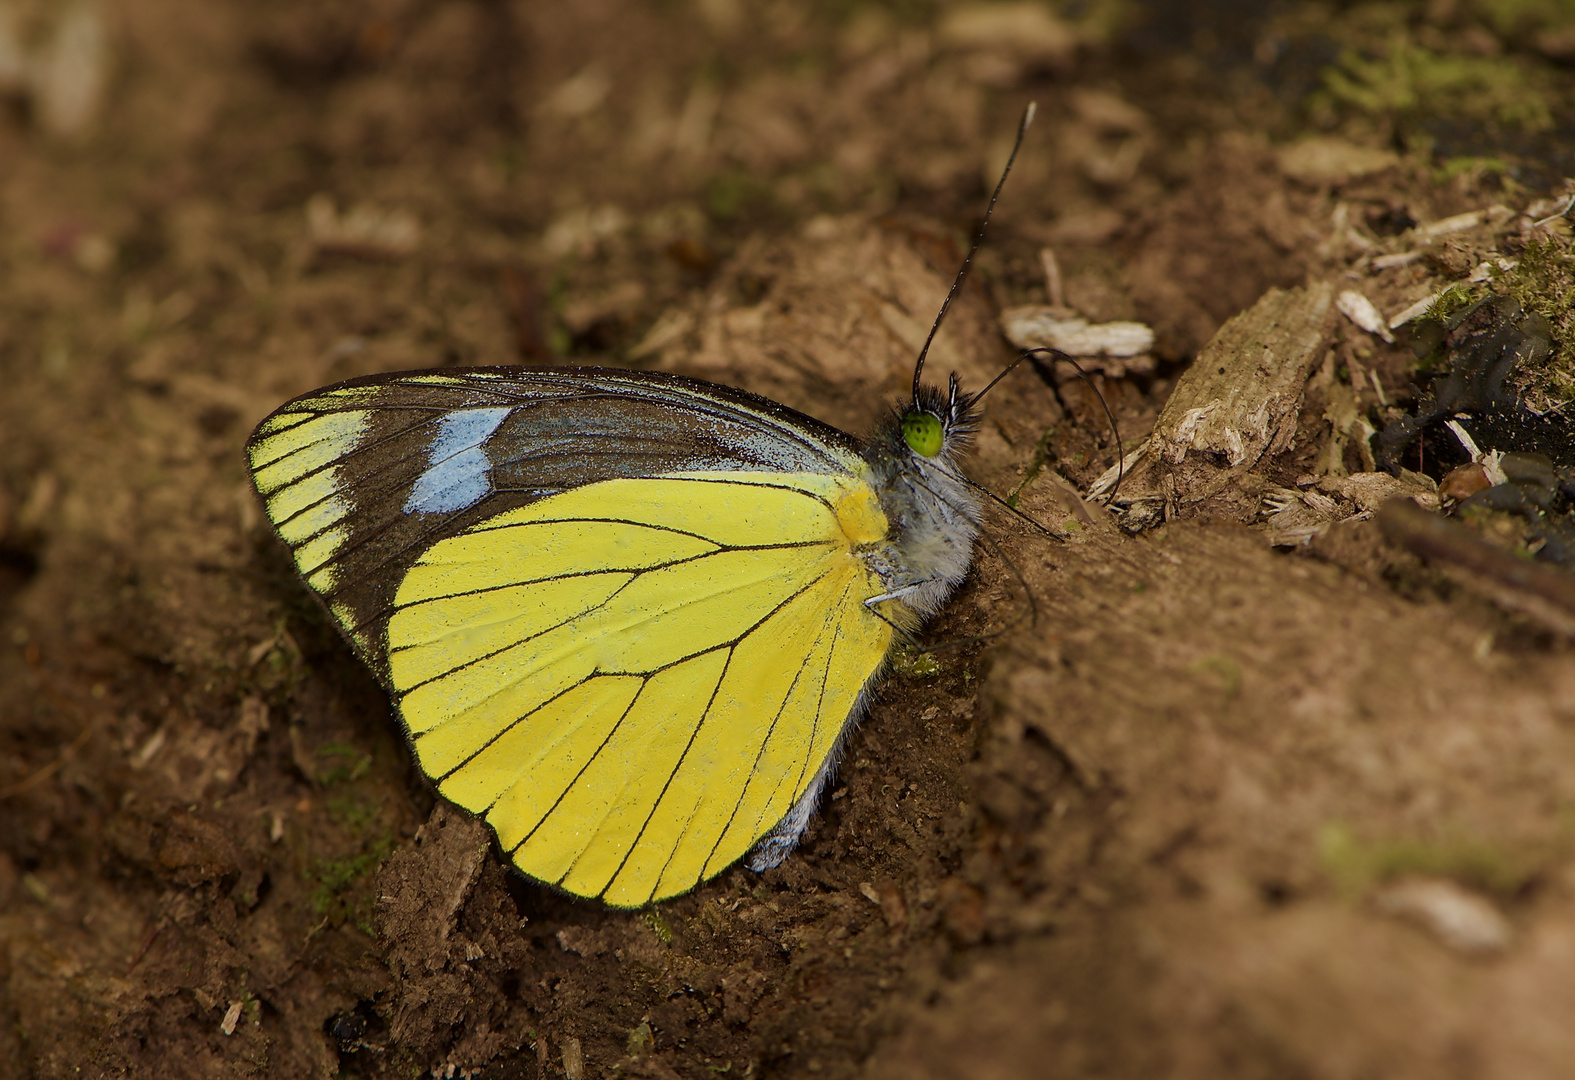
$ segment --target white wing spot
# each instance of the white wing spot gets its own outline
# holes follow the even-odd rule
[[[445,415],[440,419],[438,432],[428,452],[428,467],[418,478],[404,507],[406,513],[449,513],[463,510],[480,501],[487,493],[491,463],[481,445],[492,435],[511,411],[513,407],[495,407],[456,411]]]

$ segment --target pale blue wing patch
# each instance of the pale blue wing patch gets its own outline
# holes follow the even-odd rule
[[[453,513],[469,508],[485,497],[490,489],[491,461],[482,445],[495,431],[512,410],[511,406],[460,410],[443,415],[439,420],[438,431],[429,449],[427,466],[417,479],[404,507],[405,513]]]

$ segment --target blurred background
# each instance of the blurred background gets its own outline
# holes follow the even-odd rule
[[[351,375],[450,365],[581,363],[666,368],[747,386],[855,431],[902,385],[1032,99],[1040,108],[940,358],[976,385],[1009,356],[997,313],[1034,304],[1092,323],[1141,322],[1153,335],[1141,362],[1103,366],[1097,385],[1135,444],[1204,342],[1270,288],[1356,280],[1391,315],[1509,249],[1467,232],[1404,261],[1418,227],[1475,213],[1474,225],[1555,216],[1575,166],[1575,6],[1566,0],[1301,3],[1186,0],[277,0],[0,0],[0,1077],[88,1075],[643,1076],[1555,1076],[1575,1058],[1575,933],[1567,872],[1575,779],[1557,650],[1536,637],[1528,665],[1428,706],[1421,677],[1400,680],[1422,720],[1470,700],[1488,717],[1519,686],[1525,738],[1494,758],[1478,733],[1409,772],[1395,763],[1430,738],[1405,727],[1347,761],[1338,726],[1273,752],[1339,761],[1287,821],[1254,833],[1280,789],[1206,813],[1251,766],[1212,746],[1127,768],[1025,733],[1011,702],[1052,692],[1009,680],[987,653],[908,671],[855,744],[843,792],[791,866],[764,880],[737,870],[696,895],[644,914],[592,911],[515,880],[465,822],[449,821],[413,770],[386,702],[306,597],[261,519],[239,449],[255,423],[288,397]],[[1115,459],[1092,391],[1030,378],[980,447],[981,478],[1019,492],[1048,466],[1085,487]],[[1359,900],[1396,865],[1464,884],[1490,945],[1457,947]],[[1130,644],[1110,646],[1107,675],[1126,686],[1176,671],[1196,733],[1236,706],[1229,667],[1169,653],[1149,667]],[[1359,406],[1408,400],[1409,352],[1363,338]],[[1371,814],[1404,842],[1371,848],[1325,826]],[[1055,579],[1104,597],[1110,573],[1148,574],[1107,554],[1103,568]],[[1344,669],[1333,662],[1262,691],[1261,710]],[[1480,626],[1426,653],[1438,670],[1475,648]],[[1001,571],[984,571],[967,608],[988,613]],[[1561,349],[1575,330],[1567,301],[1545,311]],[[1539,946],[1501,957],[1518,926]]]

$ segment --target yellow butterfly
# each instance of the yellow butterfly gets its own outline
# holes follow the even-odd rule
[[[593,368],[441,370],[360,378],[298,397],[262,421],[246,447],[255,487],[300,573],[392,696],[422,769],[445,798],[485,818],[520,872],[574,894],[629,908],[687,892],[742,858],[755,871],[778,865],[799,841],[898,633],[934,614],[968,573],[982,504],[956,466],[977,418],[976,401],[952,379],[944,395],[920,383],[925,352],[919,354],[911,399],[863,441],[759,396],[670,374]],[[966,260],[935,326],[967,273]]]

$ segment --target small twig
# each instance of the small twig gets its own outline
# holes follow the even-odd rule
[[[1432,563],[1458,571],[1464,583],[1506,607],[1521,612],[1560,634],[1575,636],[1575,576],[1549,566],[1526,561],[1481,540],[1452,520],[1424,511],[1408,498],[1395,498],[1384,504],[1376,518],[1385,537]]]
[[[1550,215],[1532,223],[1530,227],[1534,229],[1541,227],[1559,219],[1568,216],[1575,207],[1575,192],[1564,199],[1563,207]]]
[[[85,728],[73,742],[63,749],[56,758],[27,777],[10,785],[0,788],[0,799],[8,798],[25,792],[37,786],[55,774],[72,754],[81,749],[91,735],[91,728]]]
[[[1368,373],[1373,386],[1375,390],[1381,407],[1387,408],[1389,404],[1381,381],[1378,372],[1374,369],[1370,369]]]
[[[163,928],[162,923],[156,923],[145,936],[137,951],[129,963],[126,970],[126,977],[130,976],[133,971],[144,957],[151,947]]]
[[[1051,306],[1059,308],[1065,307],[1065,296],[1062,272],[1054,250],[1048,246],[1040,249],[1040,259],[1045,275],[1047,300]]]

